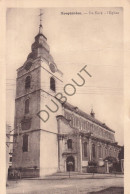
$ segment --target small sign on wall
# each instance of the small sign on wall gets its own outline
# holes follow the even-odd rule
[[[82,166],[88,166],[88,161],[82,161]]]

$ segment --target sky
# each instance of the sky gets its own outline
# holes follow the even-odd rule
[[[115,135],[116,141],[118,141],[120,146],[124,144],[124,125],[123,83],[123,10],[120,8],[116,8],[43,8],[43,32],[47,39],[48,44],[50,47],[50,52],[57,66],[64,74],[64,85],[68,83],[72,83],[72,79],[78,80],[77,74],[86,64],[88,72],[92,75],[91,79],[88,75],[85,78],[86,82],[84,86],[76,89],[76,94],[68,98],[67,101],[88,113],[93,109],[95,113],[95,117],[107,125],[116,132]],[[16,69],[23,65],[26,60],[28,55],[31,51],[31,46],[34,41],[34,37],[38,34],[39,20],[39,9],[19,8],[11,8],[7,9],[6,18],[7,18],[6,23],[6,53],[6,74],[7,118],[7,123],[13,127],[14,119],[16,76]],[[61,12],[67,13],[70,12],[82,12],[78,15],[75,14],[71,15],[62,15]]]

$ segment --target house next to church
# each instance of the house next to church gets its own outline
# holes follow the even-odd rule
[[[120,148],[115,140],[114,134],[116,133],[105,124],[96,119],[93,110],[88,114],[66,102],[67,103],[61,103],[54,98],[57,92],[63,92],[58,90],[63,87],[63,74],[55,63],[53,58],[50,53],[50,49],[47,40],[42,31],[42,25],[40,24],[38,36],[36,34],[35,40],[31,47],[31,52],[28,56],[27,59],[23,65],[17,69],[16,89],[15,108],[14,141],[12,163],[12,169],[22,169],[23,173],[23,176],[43,176],[57,172],[65,172],[69,170],[79,172],[86,172],[89,161],[98,161],[107,157],[108,156],[112,156],[118,159],[118,155]],[[52,100],[56,102],[59,108],[57,112],[50,113],[48,122],[43,122],[37,114],[40,112],[40,117],[45,116],[44,112],[40,111],[51,104],[52,109],[55,108]],[[35,170],[35,175],[34,174],[34,168]]]

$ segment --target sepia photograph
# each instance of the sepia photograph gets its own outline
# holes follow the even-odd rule
[[[76,7],[58,7],[20,8],[7,8],[6,11],[6,193],[9,194],[67,194],[82,194],[124,194],[124,36],[123,32],[124,25],[123,21],[124,11],[123,7]]]

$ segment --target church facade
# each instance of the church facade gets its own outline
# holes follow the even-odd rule
[[[88,162],[93,161],[97,162],[101,159],[103,160],[109,155],[118,159],[118,154],[121,147],[115,142],[114,134],[116,133],[105,124],[97,120],[93,111],[89,114],[85,113],[77,107],[73,106],[67,102],[63,103],[56,101],[55,96],[63,86],[63,74],[56,65],[53,58],[50,53],[50,49],[47,43],[47,39],[42,32],[42,25],[40,25],[38,34],[35,38],[35,42],[31,46],[31,52],[28,56],[24,64],[17,71],[16,89],[15,108],[15,123],[14,142],[12,164],[12,169],[22,169],[25,174],[29,176],[41,176],[58,172],[74,171],[79,172],[86,172]],[[50,103],[53,110],[57,104],[59,110],[55,111],[51,110],[48,121],[44,122],[49,113],[42,111],[45,107],[50,108]],[[52,99],[54,103],[52,103]]]

